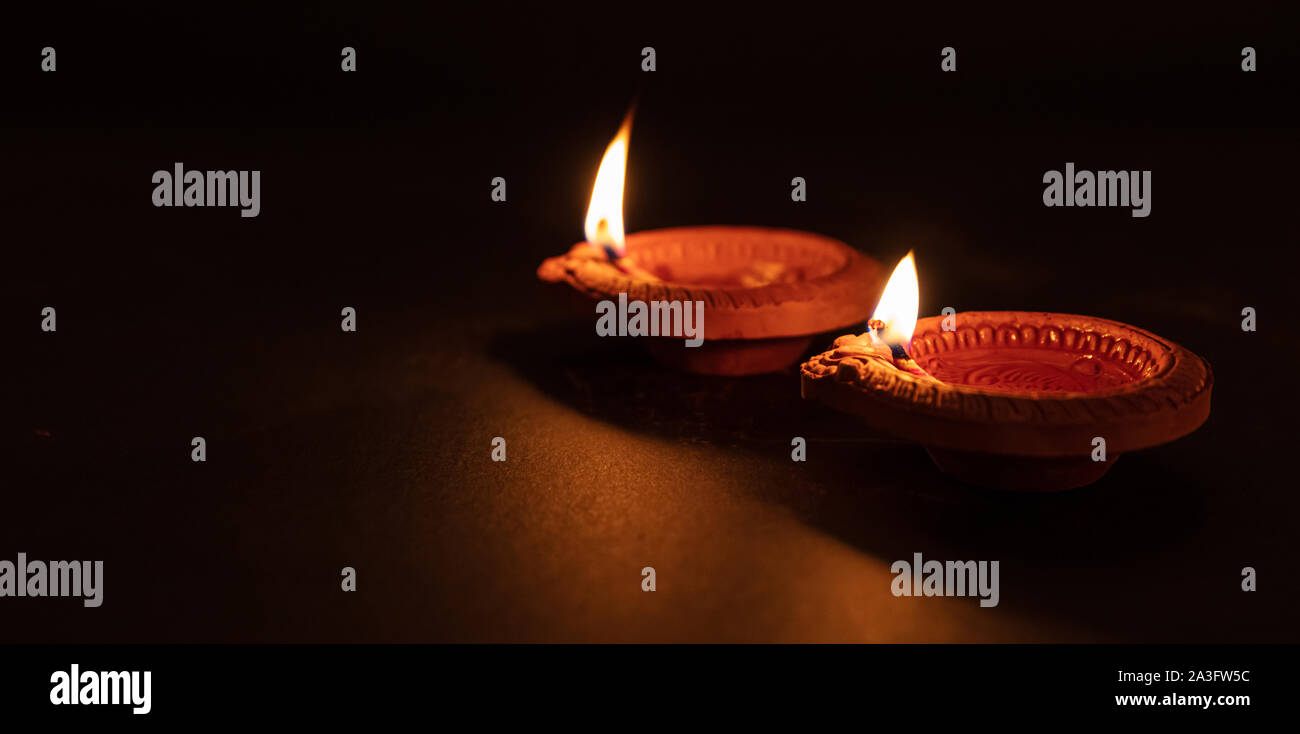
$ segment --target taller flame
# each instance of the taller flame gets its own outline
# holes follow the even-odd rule
[[[909,345],[916,325],[919,306],[919,285],[912,252],[910,252],[898,263],[886,285],[872,318],[886,323],[884,331],[880,336],[888,344]]]
[[[586,241],[618,256],[624,253],[624,227],[622,209],[626,163],[633,113],[629,111],[616,135],[607,148],[597,173],[585,222]]]

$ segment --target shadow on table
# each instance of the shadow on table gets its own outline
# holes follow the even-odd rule
[[[1003,565],[1004,601],[1031,607],[1034,613],[1098,628],[1106,639],[1160,640],[1177,634],[1180,622],[1154,614],[1134,618],[1133,607],[1144,604],[1174,604],[1185,592],[1174,578],[1142,571],[1143,563],[1159,569],[1162,559],[1177,551],[1180,564],[1209,564],[1208,550],[1197,536],[1204,524],[1204,490],[1192,475],[1166,463],[1178,452],[1158,450],[1123,457],[1118,466],[1094,485],[1074,491],[1039,495],[999,492],[963,485],[938,472],[921,447],[889,439],[888,434],[800,396],[797,366],[779,374],[732,378],[687,374],[661,367],[632,339],[600,339],[575,322],[535,330],[502,333],[490,344],[489,355],[511,366],[523,378],[554,399],[594,419],[661,438],[748,453],[749,481],[758,496],[786,507],[804,522],[880,559],[910,559],[913,551],[935,560],[997,559]],[[792,436],[807,438],[809,459],[802,464],[789,459]],[[1192,637],[1203,640],[1208,630],[1189,622]],[[815,341],[817,351],[831,342],[829,337]]]

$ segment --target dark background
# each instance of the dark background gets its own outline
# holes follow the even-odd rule
[[[336,2],[309,11],[245,7],[15,11],[0,31],[0,196],[5,254],[0,293],[5,370],[0,558],[105,560],[104,607],[85,610],[73,599],[0,599],[0,640],[89,642],[344,641],[1297,641],[1294,327],[1297,55],[1294,26],[1277,12],[1046,5],[993,14],[649,4],[535,9],[365,8]],[[1124,320],[1179,342],[1209,359],[1216,371],[1213,412],[1203,429],[1173,444],[1124,457],[1096,486],[1052,496],[1007,495],[960,486],[936,472],[923,452],[800,399],[795,373],[731,380],[665,372],[631,340],[602,340],[534,275],[537,263],[577,242],[599,158],[632,99],[638,100],[624,209],[629,230],[710,223],[790,226],[838,237],[889,265],[916,250],[924,315],[943,308],[1071,311]],[[929,559],[1001,560],[1001,605],[981,610],[974,599],[899,599],[889,595],[889,564],[919,551]],[[262,215],[242,220],[235,209],[154,209],[150,175],[179,161],[188,168],[262,170]],[[1084,169],[1153,169],[1152,216],[1133,219],[1125,209],[1045,209],[1041,175],[1069,161]],[[790,436],[808,437],[808,463],[789,461]],[[939,72],[939,48],[957,47],[958,72]],[[358,49],[358,73],[338,71],[343,45]],[[1259,72],[1240,72],[1240,48],[1257,48]],[[58,332],[40,333],[40,309],[58,308]],[[509,462],[488,460],[493,436],[508,439]],[[1242,306],[1259,310],[1259,332],[1240,331]],[[358,309],[358,332],[339,331],[341,307]],[[43,45],[57,47],[58,72],[39,71]],[[1240,591],[1241,567],[1258,569],[1259,592]],[[358,592],[339,591],[342,566],[358,569]],[[508,202],[489,200],[491,177],[508,179]],[[808,179],[808,202],[790,201],[791,177]],[[208,439],[207,463],[189,461],[194,435]],[[639,590],[644,565],[658,569],[658,592]],[[644,45],[657,48],[657,72],[639,70]]]

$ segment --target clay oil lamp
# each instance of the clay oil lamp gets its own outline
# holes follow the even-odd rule
[[[891,277],[866,333],[837,337],[832,348],[801,365],[802,395],[857,416],[895,436],[922,444],[940,470],[962,481],[991,488],[1024,491],[1058,491],[1090,484],[1103,476],[1120,454],[1169,442],[1196,430],[1209,416],[1213,373],[1207,361],[1173,342],[1128,324],[1088,316],[1016,311],[967,312],[917,320],[918,284],[910,252]]]
[[[566,283],[583,296],[585,312],[591,314],[592,302],[625,300],[652,303],[700,304],[703,342],[691,347],[680,338],[659,335],[641,337],[655,358],[664,364],[697,373],[735,376],[777,371],[799,362],[817,334],[844,328],[867,318],[884,278],[879,264],[838,240],[801,231],[755,227],[719,226],[683,227],[623,233],[622,201],[631,119],[630,113],[606,152],[598,170],[585,225],[586,240],[573,246],[566,254],[544,260],[537,272],[541,280]]]

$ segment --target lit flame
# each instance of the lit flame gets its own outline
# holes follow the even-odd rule
[[[622,209],[627,152],[632,122],[632,112],[629,111],[616,135],[607,148],[597,173],[585,222],[586,241],[618,256],[624,254],[624,227]]]
[[[884,290],[872,317],[873,321],[879,320],[885,323],[884,330],[879,335],[885,343],[909,346],[916,325],[919,306],[919,285],[912,252],[909,252],[895,268]]]

